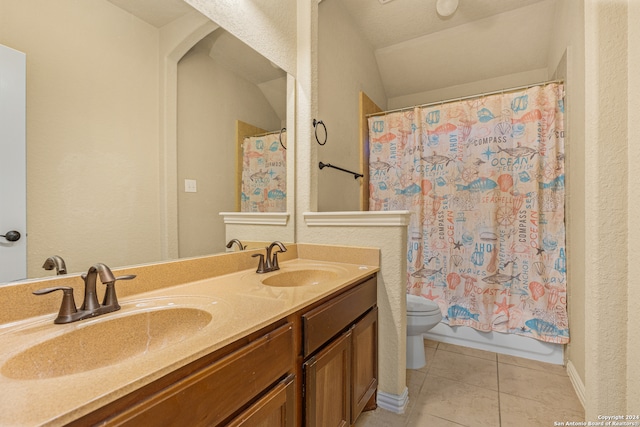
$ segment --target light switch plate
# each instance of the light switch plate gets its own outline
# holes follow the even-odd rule
[[[193,193],[197,192],[197,187],[196,180],[189,179],[185,179],[184,181],[185,187],[185,192],[193,192]]]

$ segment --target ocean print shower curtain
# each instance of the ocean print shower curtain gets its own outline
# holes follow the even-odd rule
[[[407,292],[435,301],[443,313],[443,321],[451,326],[464,325],[483,331],[495,331],[518,334],[553,343],[567,343],[569,339],[566,305],[566,267],[564,205],[564,174],[563,85],[550,84],[516,92],[489,96],[398,112],[369,118],[370,146],[370,210],[408,209],[413,212],[409,226]]]
[[[286,212],[286,151],[280,142],[280,137],[284,140],[286,131],[264,135],[244,138],[242,146],[243,154],[243,161],[241,195],[241,212]]]

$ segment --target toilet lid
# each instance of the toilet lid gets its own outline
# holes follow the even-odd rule
[[[424,315],[426,314],[440,312],[439,306],[434,302],[428,299],[419,296],[407,294],[407,312],[411,312],[418,313]]]

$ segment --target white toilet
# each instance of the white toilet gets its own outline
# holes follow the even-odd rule
[[[419,369],[426,365],[423,334],[438,324],[442,318],[442,314],[437,304],[431,300],[418,296],[407,294],[406,298],[407,312],[407,338],[406,361],[407,369]]]

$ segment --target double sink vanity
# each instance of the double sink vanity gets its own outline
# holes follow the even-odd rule
[[[352,425],[362,410],[374,408],[377,383],[377,291],[376,274],[379,269],[378,249],[296,244],[280,254],[279,270],[256,274],[258,249],[117,270],[117,275],[136,275],[136,279],[118,282],[119,311],[65,324],[54,324],[62,295],[58,292],[36,296],[31,292],[50,287],[73,287],[77,301],[82,301],[83,281],[79,276],[27,282],[0,287],[0,297],[8,309],[0,315],[0,402],[0,425],[191,425],[244,425],[315,426]],[[101,295],[105,287],[98,282]]]

